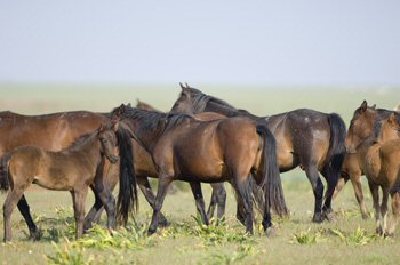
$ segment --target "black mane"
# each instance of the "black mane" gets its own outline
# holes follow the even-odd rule
[[[170,113],[165,113],[157,111],[152,111],[144,110],[129,106],[124,105],[124,109],[121,114],[121,119],[131,119],[136,120],[141,122],[141,127],[154,131],[165,131],[171,128],[174,128],[178,126],[188,119],[194,119],[190,115],[186,114]],[[118,111],[117,107],[113,112]]]
[[[88,142],[93,140],[93,136],[94,138],[97,134],[97,130],[96,130],[83,135],[82,135],[78,138],[70,145],[62,150],[63,151],[79,151],[82,145],[84,145]]]

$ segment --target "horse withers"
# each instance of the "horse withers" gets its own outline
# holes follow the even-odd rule
[[[116,142],[114,129],[110,123],[106,128],[103,125],[93,132],[82,136],[71,145],[59,152],[53,152],[47,151],[40,147],[32,146],[22,146],[7,154],[3,158],[2,165],[6,166],[3,170],[0,179],[0,190],[8,190],[8,194],[3,207],[4,229],[4,241],[11,241],[11,227],[10,218],[13,211],[26,190],[32,184],[36,184],[47,189],[59,191],[70,191],[72,196],[75,222],[75,237],[78,238],[82,235],[83,229],[83,223],[85,215],[85,205],[87,193],[89,185],[94,185],[105,207],[107,214],[107,225],[111,230],[115,225],[115,212],[114,200],[111,188],[104,185],[107,182],[102,181],[104,165],[106,159],[113,163],[118,162],[118,157],[114,154]]]

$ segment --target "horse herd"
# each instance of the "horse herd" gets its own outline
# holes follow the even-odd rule
[[[312,221],[319,223],[334,216],[330,202],[350,179],[364,219],[368,216],[361,188],[361,176],[366,175],[374,203],[377,234],[392,235],[400,214],[400,120],[398,112],[378,109],[364,102],[355,110],[348,132],[341,117],[335,113],[329,114],[307,109],[301,109],[264,117],[260,117],[236,108],[222,100],[205,94],[199,90],[180,83],[182,91],[170,111],[166,113],[155,110],[149,105],[141,103],[134,107],[122,104],[110,113],[98,113],[79,111],[30,116],[8,112],[0,112],[0,189],[8,192],[3,208],[4,230],[4,241],[12,240],[10,216],[17,206],[28,226],[32,240],[40,240],[41,233],[33,220],[24,193],[32,183],[51,190],[70,191],[72,196],[75,222],[75,235],[78,239],[92,224],[98,222],[104,207],[107,217],[107,226],[111,231],[117,224],[126,225],[130,211],[138,208],[137,185],[154,211],[148,233],[155,233],[159,225],[165,225],[169,222],[160,212],[169,186],[173,180],[183,180],[190,183],[197,210],[203,223],[208,224],[217,207],[217,218],[222,218],[225,210],[226,193],[223,182],[230,182],[237,196],[237,216],[249,234],[253,233],[254,214],[253,205],[262,210],[264,231],[269,234],[272,227],[272,210],[280,216],[289,215],[281,184],[280,173],[299,167],[303,169],[311,184],[314,196],[314,212]],[[212,192],[209,209],[206,211],[200,183],[211,183]],[[86,196],[90,186],[95,196],[95,203],[85,217]],[[390,193],[392,197],[392,217],[387,225],[387,201]],[[154,196],[148,177],[158,178],[158,191]],[[116,204],[112,192],[117,183],[119,187],[118,199]],[[326,179],[327,187],[324,197],[320,174]],[[383,193],[382,204],[379,203],[378,189],[381,185]]]

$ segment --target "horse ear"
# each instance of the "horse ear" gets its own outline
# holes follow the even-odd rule
[[[364,100],[360,106],[359,110],[360,109],[363,113],[364,112],[367,110],[368,106],[368,104],[366,100]]]
[[[370,107],[374,110],[376,109],[376,104],[375,103],[374,105]]]

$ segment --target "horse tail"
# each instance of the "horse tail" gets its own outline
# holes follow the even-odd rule
[[[9,178],[8,163],[11,157],[11,153],[4,154],[0,161],[0,190],[2,191],[6,191],[8,190],[10,185]]]
[[[328,120],[330,128],[329,148],[327,153],[325,165],[322,171],[323,175],[327,178],[328,184],[330,183],[335,186],[341,173],[345,154],[345,144],[346,128],[345,124],[343,120],[337,113],[332,113],[328,115]]]
[[[286,204],[281,182],[280,173],[277,160],[276,141],[273,135],[269,129],[264,125],[257,125],[257,133],[262,136],[264,141],[262,153],[262,171],[264,193],[265,199],[266,207],[270,207],[280,216],[284,215],[288,215],[289,212]]]
[[[120,179],[118,201],[117,205],[118,215],[118,219],[125,225],[127,224],[129,211],[132,207],[134,211],[138,208],[138,204],[136,178],[134,164],[134,155],[133,148],[130,135],[128,129],[119,127],[117,133],[119,149],[120,161]]]

